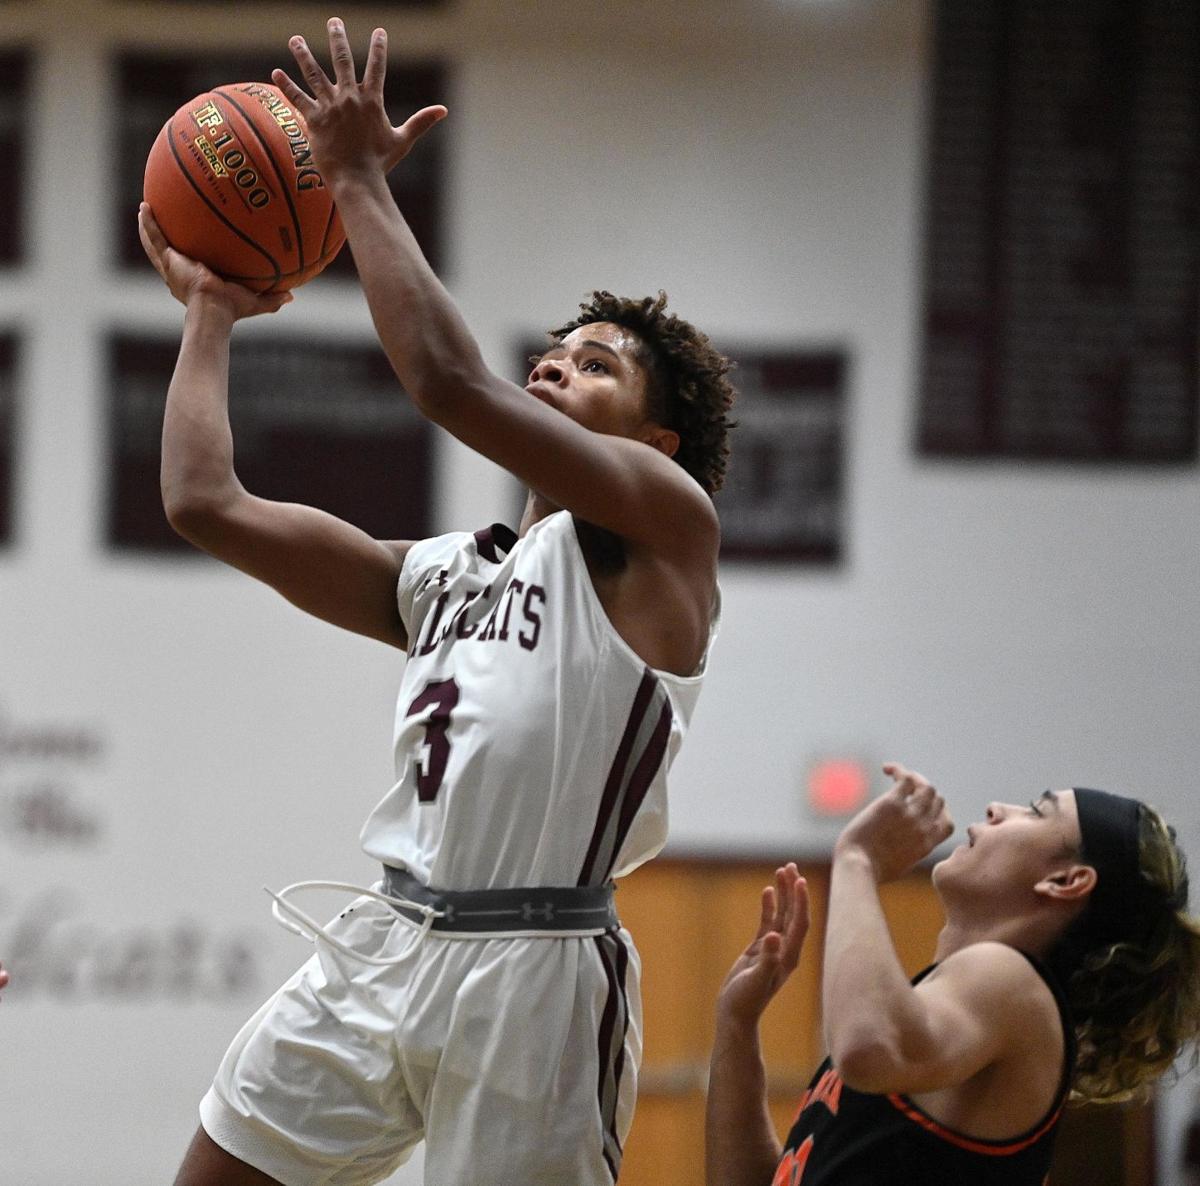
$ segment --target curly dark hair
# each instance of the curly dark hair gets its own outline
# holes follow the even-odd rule
[[[680,444],[674,459],[712,496],[721,488],[729,459],[728,432],[736,425],[727,415],[736,392],[726,376],[734,364],[715,349],[706,336],[678,316],[666,312],[667,295],[661,290],[656,298],[622,298],[598,289],[580,307],[579,317],[547,333],[557,343],[580,326],[602,322],[620,325],[635,334],[642,346],[638,360],[647,373],[647,393],[650,415],[661,425],[679,434]]]

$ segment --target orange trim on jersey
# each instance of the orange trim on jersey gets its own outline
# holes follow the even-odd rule
[[[957,1133],[928,1116],[903,1096],[896,1094],[887,1095],[888,1101],[908,1118],[934,1135],[967,1151],[989,1156],[1009,1156],[1028,1148],[1044,1136],[1058,1120],[1063,1108],[1061,1103],[1039,1128],[1026,1137],[1009,1142],[991,1142]]]

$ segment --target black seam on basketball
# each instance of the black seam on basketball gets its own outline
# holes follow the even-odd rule
[[[213,93],[220,95],[235,108],[255,134],[274,170],[291,215],[296,237],[299,271],[305,268],[305,241],[298,213],[291,195],[289,182],[283,173],[269,145],[261,132],[236,100],[229,95],[224,87],[219,87]]]
[[[287,272],[276,272],[275,283],[292,278],[314,268],[319,268],[318,272],[314,273],[314,277],[329,264],[341,248],[339,245],[338,250],[321,257],[305,269],[297,269]],[[252,280],[257,281],[264,277],[244,276],[228,273],[221,273],[224,278],[234,281]]]
[[[307,271],[312,272],[312,278],[321,273],[336,256],[344,246],[344,242],[335,249],[321,256],[315,263],[309,264],[306,269],[298,269],[287,272],[276,272],[275,283],[290,279]],[[245,276],[229,273],[222,273],[223,277],[233,281],[251,281],[258,282],[265,277]]]
[[[272,286],[278,283],[281,277],[281,272],[278,262],[262,247],[233,224],[212,202],[199,186],[180,157],[174,138],[173,121],[168,126],[168,144],[174,159],[182,174],[201,200],[217,218],[223,224],[238,237],[264,257],[273,271]],[[264,280],[268,277],[240,277],[244,279]],[[224,278],[238,279],[226,273],[220,273]]]
[[[322,238],[320,258],[324,258],[327,250],[330,236],[337,214],[337,210],[336,205],[331,203],[331,207],[325,230]],[[338,250],[340,250],[340,244]]]

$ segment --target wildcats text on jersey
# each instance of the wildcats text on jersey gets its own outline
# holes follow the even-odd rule
[[[492,602],[493,585],[488,584],[481,591],[462,594],[448,618],[447,611],[451,597],[450,590],[440,593],[429,615],[429,621],[420,640],[414,640],[410,656],[429,656],[445,641],[507,642],[513,637],[525,650],[535,650],[540,640],[542,625],[541,611],[546,605],[547,595],[544,586],[524,582],[514,576]],[[444,568],[426,576],[416,592],[418,597],[432,586],[445,586],[450,576],[449,570]],[[514,622],[514,609],[519,611]]]

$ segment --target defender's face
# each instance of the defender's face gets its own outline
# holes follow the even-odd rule
[[[1082,842],[1075,793],[1070,790],[1048,791],[1025,806],[995,802],[988,806],[985,822],[967,827],[967,840],[933,869],[934,884],[940,889],[955,886],[987,891],[999,896],[1024,893],[1071,859],[1078,860]]]
[[[635,335],[617,324],[602,322],[579,327],[544,354],[530,372],[525,391],[593,431],[633,438],[649,423],[647,407],[647,375],[638,358],[641,343]]]

